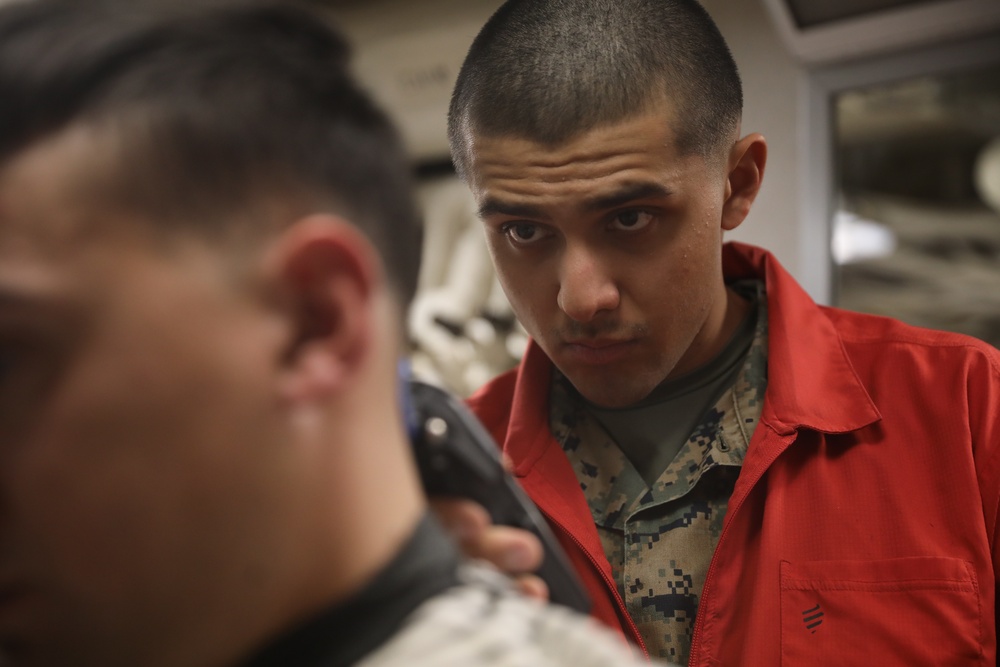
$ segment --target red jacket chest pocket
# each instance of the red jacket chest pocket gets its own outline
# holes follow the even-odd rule
[[[780,576],[781,596],[781,667],[928,666],[960,665],[969,666],[985,664],[981,642],[982,628],[979,591],[975,572],[971,563],[957,558],[917,557],[866,561],[837,561],[781,562]]]

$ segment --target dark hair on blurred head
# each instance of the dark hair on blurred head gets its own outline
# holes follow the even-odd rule
[[[469,134],[495,137],[514,136],[554,147],[600,125],[618,122],[655,109],[666,100],[675,118],[666,118],[676,134],[677,149],[683,154],[717,155],[737,129],[742,111],[742,88],[737,68],[724,39],[705,10],[695,0],[508,0],[491,18],[473,42],[459,75],[449,110],[449,133],[453,158],[460,173],[467,171]]]
[[[344,215],[367,234],[381,254],[394,287],[404,304],[414,292],[419,258],[419,221],[413,199],[410,169],[394,127],[348,75],[348,46],[326,21],[313,11],[287,1],[206,3],[100,2],[93,0],[36,0],[0,7],[0,165],[37,142],[77,124],[92,128],[116,146],[113,196],[161,225],[226,226],[264,200],[293,201]]]

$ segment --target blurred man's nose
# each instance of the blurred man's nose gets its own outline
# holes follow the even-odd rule
[[[601,312],[614,310],[618,307],[620,298],[619,290],[608,269],[591,248],[569,246],[566,249],[561,260],[558,305],[563,312],[572,319],[582,323],[590,321]]]

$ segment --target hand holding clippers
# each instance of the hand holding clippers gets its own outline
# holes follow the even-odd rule
[[[532,502],[503,466],[498,447],[482,425],[457,398],[439,388],[416,381],[409,381],[408,421],[417,461],[427,495],[469,498],[481,504],[489,513],[495,523],[528,530],[541,540],[544,550],[544,561],[536,573],[549,587],[551,601],[587,613],[591,604],[565,554],[545,520]]]

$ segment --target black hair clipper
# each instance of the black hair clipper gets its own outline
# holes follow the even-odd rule
[[[495,523],[528,530],[540,539],[544,548],[544,560],[536,574],[549,586],[551,602],[564,605],[584,613],[589,612],[590,602],[564,552],[539,511],[517,483],[503,467],[499,449],[484,427],[458,399],[441,389],[412,379],[402,385],[409,387],[408,401],[404,399],[408,425],[425,491],[429,496],[460,497],[474,500],[486,508]]]

